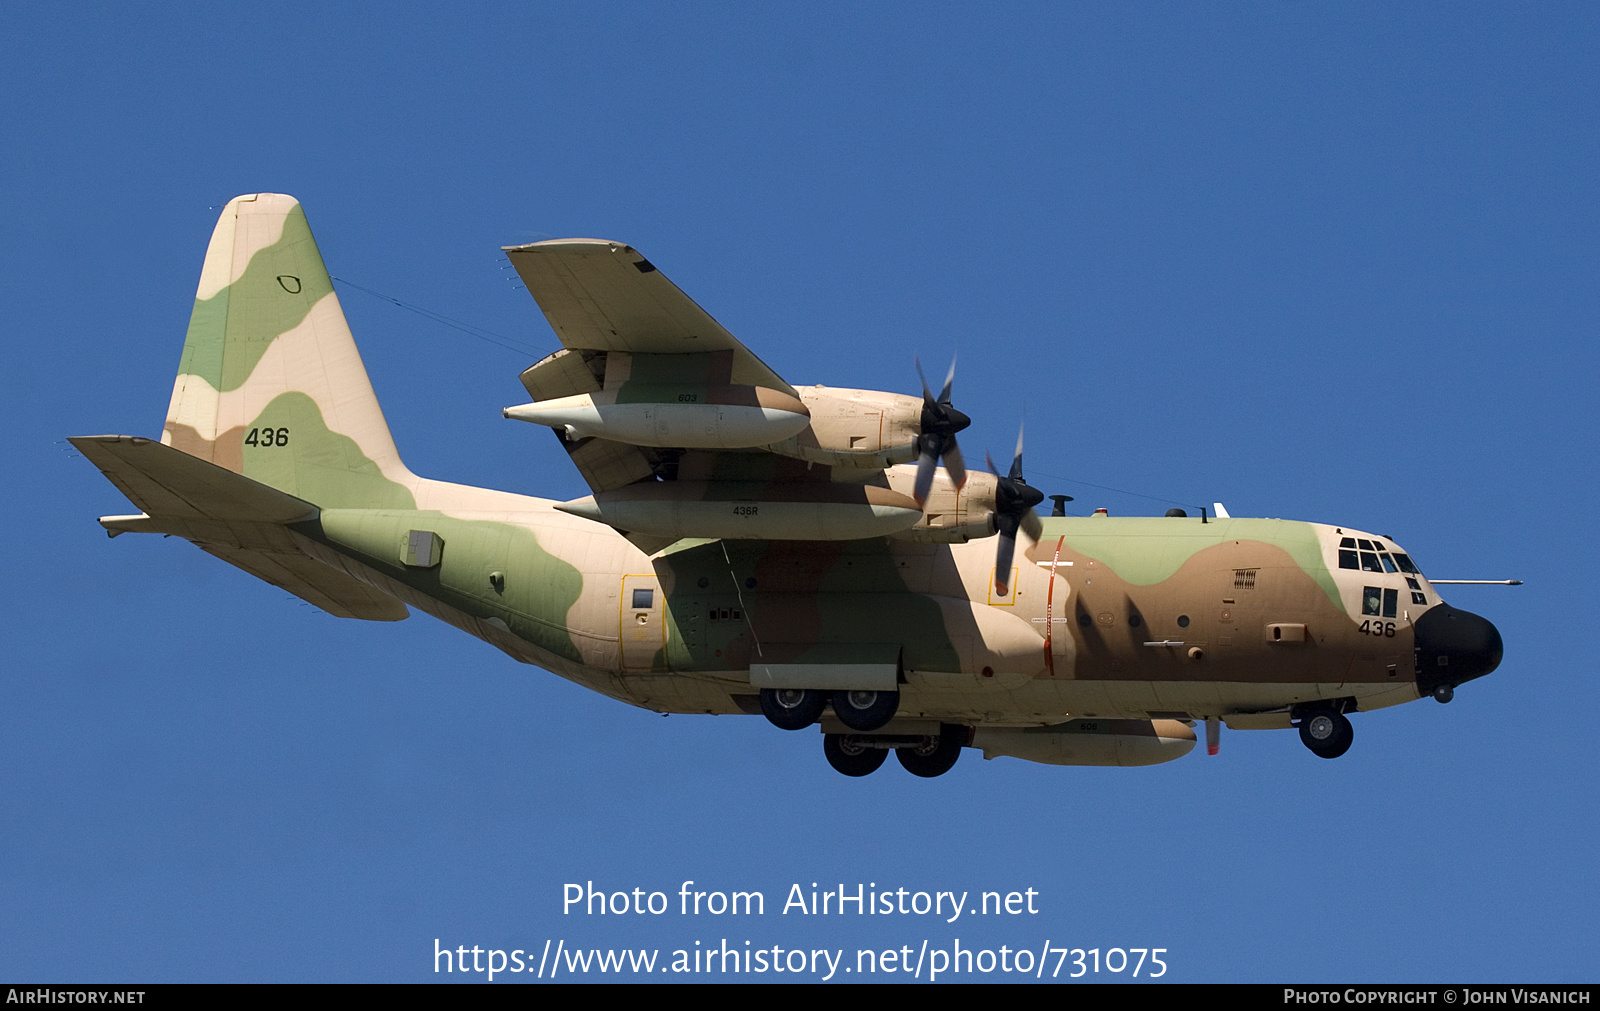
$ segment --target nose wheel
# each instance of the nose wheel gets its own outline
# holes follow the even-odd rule
[[[1301,740],[1312,753],[1320,757],[1330,759],[1339,757],[1347,752],[1353,741],[1353,728],[1349,720],[1342,714],[1330,709],[1316,709],[1305,712],[1300,718],[1299,729]]]

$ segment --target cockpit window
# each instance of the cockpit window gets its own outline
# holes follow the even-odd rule
[[[1363,588],[1362,607],[1363,615],[1390,617],[1397,617],[1398,590],[1371,586]]]
[[[1363,588],[1363,602],[1362,611],[1363,615],[1379,616],[1381,614],[1382,588],[1368,586]]]
[[[1381,541],[1343,537],[1340,542],[1338,550],[1338,568],[1385,574],[1403,573],[1413,576],[1421,576],[1420,571],[1408,555],[1399,551],[1390,552],[1388,545]]]

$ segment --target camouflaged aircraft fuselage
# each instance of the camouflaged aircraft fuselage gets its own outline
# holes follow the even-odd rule
[[[172,533],[341,617],[397,621],[415,606],[513,655],[616,699],[664,713],[762,713],[761,688],[898,691],[898,712],[874,731],[887,747],[956,726],[988,753],[1074,762],[1066,744],[1049,754],[996,734],[1014,728],[1118,728],[1190,747],[1195,736],[1176,720],[1263,729],[1289,726],[1309,714],[1365,711],[1442,693],[1495,667],[1501,650],[1493,625],[1447,604],[1390,539],[1321,523],[1210,517],[1041,517],[1019,541],[1009,576],[997,571],[991,519],[998,478],[980,474],[959,486],[942,470],[923,504],[912,503],[919,398],[787,386],[736,342],[676,354],[645,339],[680,322],[699,341],[711,327],[682,306],[655,307],[560,251],[521,246],[512,255],[568,349],[527,371],[528,419],[555,428],[596,494],[570,504],[419,478],[401,463],[299,204],[285,196],[260,193],[231,201],[212,238],[161,442],[110,435],[73,440],[143,512],[101,519],[107,530]],[[655,269],[630,249],[611,244],[642,277]],[[770,444],[751,454],[738,441],[757,428]]]

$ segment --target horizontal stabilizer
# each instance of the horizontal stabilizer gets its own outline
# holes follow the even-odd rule
[[[154,518],[236,520],[282,524],[313,519],[319,514],[316,506],[244,476],[153,440],[129,436],[72,437],[69,441],[105,474],[132,502]]]
[[[337,617],[381,621],[398,621],[409,617],[409,612],[405,604],[343,572],[301,554],[244,550],[213,543],[198,543],[202,549],[260,579],[281,588]]]
[[[101,523],[113,536],[125,532],[165,533],[186,538],[207,552],[338,617],[385,621],[402,620],[410,615],[406,605],[348,573],[305,555],[287,524],[316,519],[320,512],[314,505],[239,474],[153,440],[127,436],[76,437],[69,440],[147,515],[102,517]]]

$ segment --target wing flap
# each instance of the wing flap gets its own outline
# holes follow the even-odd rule
[[[637,446],[596,438],[574,441],[562,440],[569,452],[570,458],[590,488],[597,493],[622,487],[651,477],[653,469],[646,453]]]
[[[519,377],[534,401],[552,400],[579,394],[600,392],[601,384],[589,367],[580,351],[563,348],[523,371]]]

